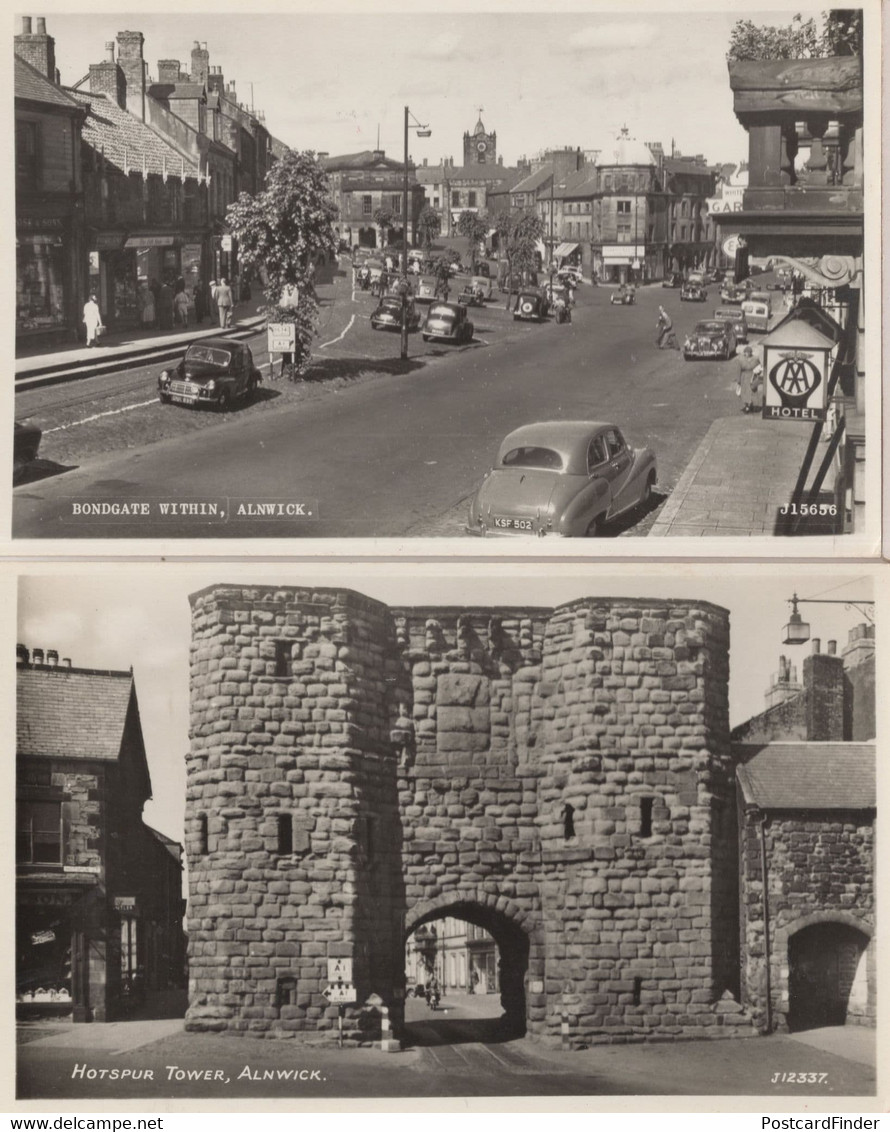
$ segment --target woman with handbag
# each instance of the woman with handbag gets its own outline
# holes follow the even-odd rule
[[[744,398],[741,411],[745,413],[756,412],[761,408],[762,398],[760,392],[762,384],[762,367],[760,361],[755,357],[751,346],[746,346],[739,361],[739,371],[737,379],[736,391],[737,395]]]
[[[100,333],[104,333],[104,326],[96,295],[91,294],[83,309],[83,320],[86,330],[86,346],[92,348]]]

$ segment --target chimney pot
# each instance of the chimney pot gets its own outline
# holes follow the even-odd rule
[[[61,659],[60,663],[60,667],[71,669],[71,658],[66,657]]]
[[[105,46],[107,55],[107,59],[110,63],[114,61],[114,57],[115,41],[106,41]]]
[[[836,640],[829,640],[827,643],[827,653],[832,656],[836,655],[837,649],[837,644]]]
[[[16,658],[17,666],[27,666],[29,659],[29,651],[27,647],[21,643],[16,646]]]
[[[22,34],[29,35],[32,33],[32,18],[24,15],[22,18]]]
[[[36,17],[36,34],[41,35],[46,35],[46,22],[44,17]]]
[[[812,638],[812,653],[815,655],[820,653],[821,645],[821,640],[818,638]]]
[[[54,668],[58,663],[59,655],[57,650],[52,649],[47,651],[46,656],[46,664]]]
[[[35,648],[32,654],[32,658],[34,666],[43,665],[44,659],[44,653],[42,648]]]

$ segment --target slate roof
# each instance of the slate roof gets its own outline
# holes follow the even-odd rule
[[[570,200],[597,195],[596,178],[596,170],[591,166],[571,173],[562,180],[556,183],[553,194],[555,199]]]
[[[870,743],[772,743],[767,745],[733,744],[733,754],[744,764],[738,767],[737,776],[745,801],[770,810],[809,810],[870,809],[876,807],[875,746]]]
[[[74,98],[64,90],[56,85],[23,59],[15,55],[14,90],[15,97],[59,106],[72,110],[80,109]]]
[[[367,150],[352,154],[333,156],[322,159],[322,165],[327,171],[368,170],[375,169],[390,170],[403,169],[403,163],[387,157],[380,157],[377,151]]]
[[[103,672],[92,670],[41,667],[17,669],[17,757],[48,757],[116,761],[120,755],[125,723],[133,689],[133,675],[128,672]]]
[[[206,89],[203,83],[180,82],[176,83],[155,83],[149,85],[148,92],[150,96],[159,99],[200,99],[206,97]]]
[[[169,176],[179,176],[182,171],[186,176],[197,177],[200,171],[197,163],[182,154],[144,123],[104,95],[77,91],[72,93],[76,101],[87,108],[88,114],[83,126],[82,139],[98,152],[104,152],[105,160],[122,171],[142,172],[144,156],[146,173],[163,174],[166,160],[166,171]]]
[[[145,823],[143,823],[151,836],[155,838],[178,863],[181,863],[182,857],[182,844],[149,826]]]
[[[512,171],[501,166],[495,165],[484,165],[448,166],[446,176],[446,167],[440,164],[433,166],[418,166],[416,170],[417,180],[421,183],[436,183],[445,181],[449,182],[459,180],[494,181],[499,182],[508,180]]]
[[[532,192],[544,185],[553,177],[553,167],[548,165],[516,183],[513,187],[511,191],[515,193],[524,192]]]

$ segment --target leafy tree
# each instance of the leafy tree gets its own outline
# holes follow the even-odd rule
[[[384,235],[383,246],[386,247],[388,243],[388,230],[392,227],[394,219],[394,214],[392,210],[381,207],[376,210],[373,215],[374,222],[382,229]]]
[[[254,197],[243,192],[227,211],[227,228],[238,241],[239,257],[243,266],[254,269],[263,280],[267,306],[263,309],[269,320],[296,323],[300,367],[305,368],[309,358],[311,340],[315,333],[318,307],[313,284],[315,265],[320,256],[334,255],[337,245],[333,227],[338,212],[331,200],[327,176],[313,153],[289,150],[272,167],[267,176],[264,189]],[[295,303],[291,297],[296,293],[299,297]]]
[[[544,222],[535,212],[524,211],[500,214],[497,220],[496,229],[499,239],[499,247],[507,262],[507,271],[514,283],[520,272],[536,270],[537,265],[537,246],[544,233]]]
[[[727,59],[731,62],[750,60],[810,59],[841,55],[861,55],[862,25],[862,10],[838,9],[823,14],[823,28],[820,34],[814,17],[805,21],[800,13],[794,16],[789,27],[756,25],[750,20],[739,20],[732,29]]]
[[[457,225],[457,230],[459,234],[467,238],[469,255],[471,267],[471,272],[475,273],[476,259],[476,254],[479,244],[484,240],[489,228],[486,215],[469,210],[461,211]]]
[[[441,234],[441,219],[439,213],[429,205],[425,205],[418,216],[417,229],[420,239],[420,245],[427,260],[431,259],[431,247],[434,240]]]

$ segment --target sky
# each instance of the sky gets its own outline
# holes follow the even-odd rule
[[[416,0],[410,13],[374,10],[367,3],[358,11],[323,14],[290,6],[279,14],[230,14],[224,6],[185,15],[94,11],[91,15],[58,13],[46,16],[63,84],[74,84],[105,56],[104,45],[122,30],[143,31],[150,76],[156,76],[158,59],[179,59],[187,71],[195,39],[207,44],[211,64],[220,66],[227,81],[236,80],[239,101],[264,111],[268,130],[291,147],[340,154],[376,148],[377,136],[389,156],[401,158],[404,146],[404,107],[433,131],[429,140],[411,136],[409,151],[414,161],[435,164],[448,155],[461,164],[463,132],[474,128],[481,106],[485,129],[497,132],[498,152],[508,165],[552,146],[607,150],[622,125],[637,139],[662,144],[716,163],[746,160],[748,139],[733,115],[725,55],[732,27],[741,16],[757,23],[787,25],[797,8],[750,12],[738,6],[647,11],[627,5],[612,11],[598,4],[556,3],[573,11],[524,12],[525,4],[489,0],[483,13],[459,1],[437,11],[427,0]]]
[[[18,641],[30,648],[56,649],[76,667],[133,670],[154,793],[143,814],[149,824],[177,840],[182,838],[188,723],[189,594],[214,583],[346,586],[384,602],[400,605],[555,605],[583,596],[667,597],[704,599],[729,609],[731,617],[730,720],[734,726],[764,709],[764,695],[781,655],[788,655],[800,670],[810,646],[783,646],[782,629],[788,620],[790,595],[848,600],[874,598],[871,574],[854,565],[833,571],[825,566],[733,565],[647,564],[633,566],[561,564],[490,567],[477,563],[337,563],[325,565],[220,563],[208,565],[71,564],[63,571],[51,564],[32,568],[19,580]],[[828,639],[836,639],[841,652],[850,629],[864,618],[841,605],[803,605],[800,610],[825,649]]]

